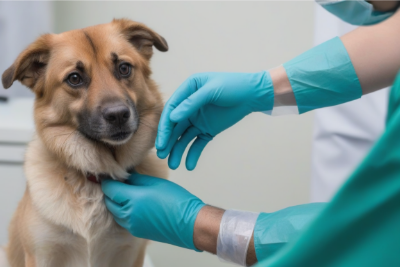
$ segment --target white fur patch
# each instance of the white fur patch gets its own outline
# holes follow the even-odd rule
[[[105,207],[103,194],[99,184],[88,181],[82,173],[68,168],[61,163],[47,151],[40,139],[35,139],[30,145],[27,152],[25,165],[31,198],[38,216],[45,219],[35,220],[27,226],[32,234],[35,241],[35,255],[38,266],[80,266],[84,267],[133,266],[134,261],[143,245],[144,240],[134,237],[127,231],[116,224],[112,216]],[[35,158],[34,155],[41,155]]]

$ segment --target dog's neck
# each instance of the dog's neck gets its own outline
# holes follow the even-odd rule
[[[86,172],[86,179],[91,182],[98,184],[101,184],[102,181],[106,179],[110,179],[111,176],[107,174],[99,174],[97,175],[93,173],[88,172],[87,174]],[[130,173],[134,172],[134,168],[132,167],[133,168],[129,168],[127,172]]]
[[[89,180],[91,182],[99,184],[101,183],[101,178],[96,176],[96,175],[91,173],[87,173],[86,176],[87,180]]]

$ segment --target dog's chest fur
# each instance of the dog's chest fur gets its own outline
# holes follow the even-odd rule
[[[38,266],[80,266],[84,267],[117,266],[132,266],[143,241],[130,235],[127,231],[116,224],[104,205],[103,194],[99,185],[84,179],[81,173],[67,168],[53,157],[44,147],[37,138],[29,145],[25,166],[30,194],[34,208],[33,220],[28,226],[37,245],[38,253],[36,259]],[[29,157],[32,154],[42,156],[39,158]],[[62,251],[64,255],[56,255]]]

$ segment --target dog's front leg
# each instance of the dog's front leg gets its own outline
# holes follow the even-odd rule
[[[25,267],[34,267],[38,266],[36,264],[36,260],[34,256],[33,255],[25,254]]]

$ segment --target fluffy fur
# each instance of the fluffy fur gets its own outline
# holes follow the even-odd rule
[[[127,171],[133,167],[139,172],[163,178],[167,178],[167,167],[151,151],[154,143],[158,121],[162,111],[163,104],[159,91],[150,77],[151,73],[149,66],[153,46],[162,51],[166,51],[168,47],[164,39],[146,26],[129,20],[115,20],[110,23],[67,32],[56,35],[50,34],[42,36],[21,53],[13,65],[2,76],[3,87],[7,88],[11,86],[14,80],[18,80],[33,90],[36,95],[34,111],[36,133],[27,150],[25,162],[25,171],[27,179],[27,188],[11,223],[9,231],[9,243],[6,249],[10,267],[42,267],[85,266],[89,267],[116,266],[143,266],[146,241],[132,236],[124,229],[117,225],[104,205],[103,196],[100,185],[87,180],[86,176],[88,172],[97,175],[106,174],[115,179],[124,180],[128,175]],[[89,138],[79,130],[81,126],[79,118],[85,114],[93,114],[109,99],[132,102],[136,110],[139,126],[132,136],[121,144],[113,145],[98,139]],[[72,88],[65,82],[68,74],[78,68],[88,79],[87,86],[80,88]],[[119,80],[115,73],[115,54],[121,60],[128,62],[133,66],[131,77]]]

